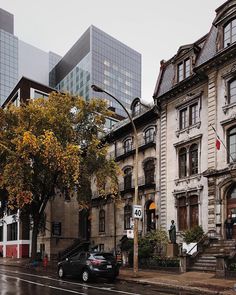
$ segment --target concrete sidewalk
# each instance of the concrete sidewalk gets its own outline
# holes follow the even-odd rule
[[[132,269],[121,267],[118,279],[143,284],[150,284],[159,288],[165,289],[167,290],[173,288],[180,291],[195,292],[199,294],[203,294],[236,295],[236,279],[221,279],[215,278],[215,273],[195,272],[187,272],[182,274],[163,271],[157,270],[141,270],[140,268],[136,277],[134,277]],[[0,265],[4,265],[9,266],[25,268],[32,267],[29,263],[29,259],[20,259],[4,258],[0,258]],[[46,270],[40,265],[34,269],[37,271],[42,272],[48,271],[46,272],[50,273],[57,273],[56,264],[50,264],[50,262]]]

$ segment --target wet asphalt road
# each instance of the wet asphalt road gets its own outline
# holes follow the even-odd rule
[[[99,280],[93,283],[85,284],[75,278],[71,279],[59,280],[56,275],[44,275],[41,273],[34,270],[28,270],[17,268],[2,266],[0,266],[0,295],[60,295],[64,294],[97,295],[147,295],[172,295],[176,294],[187,295],[191,293],[170,291],[163,291],[154,286],[123,282],[118,280],[113,284],[108,283],[104,280]]]

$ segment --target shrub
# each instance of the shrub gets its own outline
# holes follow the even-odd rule
[[[159,256],[154,256],[153,258],[153,262],[156,266],[161,267],[179,267],[180,264],[179,259],[175,258],[167,257],[164,258]]]
[[[203,237],[204,233],[204,232],[201,226],[196,226],[188,230],[184,231],[184,233],[182,234],[184,242],[186,242],[188,244],[193,242],[197,242]]]

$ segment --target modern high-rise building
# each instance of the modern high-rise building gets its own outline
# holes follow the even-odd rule
[[[20,40],[14,34],[14,15],[0,8],[0,104],[1,106],[22,76],[28,77],[34,80],[47,85],[49,84],[49,72],[61,58],[59,55],[51,52],[46,52]]]
[[[67,91],[73,94],[77,94],[84,97],[86,100],[92,97],[104,98],[108,100],[108,104],[113,107],[118,115],[126,116],[121,106],[110,97],[103,93],[93,93],[90,85],[96,84],[113,95],[118,99],[129,109],[133,98],[141,96],[141,54],[134,50],[92,25],[91,25],[81,37],[65,55],[53,69],[50,73],[50,86],[62,91]]]

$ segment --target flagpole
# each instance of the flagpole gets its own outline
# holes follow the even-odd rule
[[[234,163],[235,161],[232,156],[229,152],[225,144],[221,139],[217,133],[215,129],[212,125],[211,123],[210,125],[212,128],[218,140],[221,142],[225,149],[227,154],[227,156],[229,156]]]

